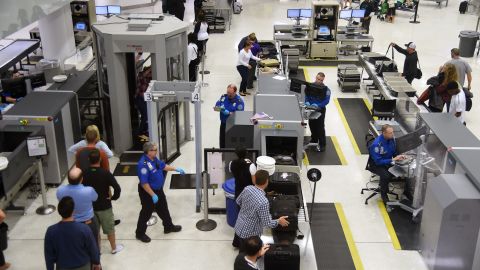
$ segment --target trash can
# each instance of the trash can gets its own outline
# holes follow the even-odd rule
[[[235,200],[235,179],[233,178],[229,178],[231,179],[226,180],[222,187],[225,193],[226,201],[226,209],[227,223],[232,227],[234,227],[237,219],[238,213],[238,207]]]
[[[470,31],[464,30],[466,31],[461,31],[459,35],[460,40],[459,45],[460,56],[463,57],[473,57],[475,50],[477,42],[479,39],[480,33],[475,31]]]

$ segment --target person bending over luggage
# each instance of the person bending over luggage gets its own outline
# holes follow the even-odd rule
[[[263,243],[259,236],[253,236],[246,239],[244,244],[245,248],[245,253],[238,254],[235,260],[234,265],[234,270],[251,270],[260,269],[257,265],[257,260],[264,255],[269,248],[269,244],[263,244]]]
[[[234,160],[230,163],[230,170],[232,173],[235,180],[235,199],[239,197],[240,193],[244,190],[244,188],[253,184],[252,174],[255,170],[255,165],[250,160],[246,158],[247,150],[243,147],[238,147],[235,151],[236,156],[237,154],[238,159]]]
[[[287,220],[288,216],[283,216],[276,220],[273,220],[269,210],[269,202],[264,191],[268,185],[268,181],[269,175],[267,171],[263,170],[258,170],[255,175],[255,186],[248,186],[244,189],[236,200],[237,203],[240,207],[240,211],[235,226],[235,235],[232,246],[240,248],[240,253],[244,251],[244,243],[246,239],[252,236],[261,236],[264,227],[274,228],[278,226],[288,226],[289,222]]]
[[[417,70],[418,56],[416,51],[416,47],[415,43],[411,42],[408,42],[410,43],[404,45],[408,48],[405,49],[401,48],[401,47],[394,43],[389,44],[394,48],[400,53],[405,55],[405,57],[402,76],[407,80],[410,85],[418,72]]]
[[[396,145],[394,137],[394,131],[392,126],[387,124],[382,126],[382,134],[375,139],[369,148],[369,170],[380,177],[380,192],[382,200],[386,204],[389,200],[387,195],[388,193],[388,188],[389,184],[393,177],[393,175],[389,172],[389,168],[394,165],[395,161],[405,159],[405,156],[401,155],[397,155],[396,150]],[[408,190],[407,186],[404,190]]]

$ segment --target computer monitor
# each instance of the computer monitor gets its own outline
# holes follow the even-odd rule
[[[346,9],[348,10],[340,10],[339,17],[341,19],[343,19],[347,20],[351,19],[352,15],[352,10],[350,9]]]
[[[107,6],[96,6],[96,15],[107,15],[108,13],[108,11]]]
[[[312,16],[312,9],[300,9],[300,17],[305,18],[311,18]]]
[[[321,99],[325,98],[326,94],[326,87],[323,85],[321,85],[313,83],[308,83],[305,89],[305,94],[306,96],[315,97]]]
[[[30,81],[32,89],[44,86],[47,84],[45,74],[42,72],[39,73],[31,74],[25,77],[25,79],[30,79]]]
[[[26,96],[27,92],[27,88],[25,83],[25,79],[22,75],[22,77],[9,79],[2,79],[1,82],[3,93],[13,98],[18,98]]]
[[[418,148],[422,143],[422,141],[420,137],[421,135],[425,135],[427,131],[427,127],[426,126],[422,126],[422,127],[412,132],[395,139],[396,149],[397,154],[402,154],[414,149]]]
[[[108,14],[120,14],[121,12],[121,7],[118,5],[108,5],[107,8]]]
[[[365,16],[365,10],[363,9],[355,9],[353,10],[352,11],[352,18],[364,18]]]
[[[85,31],[86,29],[86,23],[84,22],[77,22],[75,25],[75,30],[78,31]]]
[[[299,79],[293,78],[292,77],[290,84],[290,91],[301,94],[301,89],[302,85],[306,85],[309,84],[305,81]]]
[[[318,30],[318,34],[316,35],[321,36],[326,36],[330,35],[330,28],[327,26],[321,25],[323,26],[319,26]]]
[[[287,12],[287,18],[299,18],[300,16],[300,9],[288,9]]]

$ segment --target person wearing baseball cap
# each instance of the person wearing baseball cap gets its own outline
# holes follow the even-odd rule
[[[417,65],[418,61],[418,56],[416,50],[416,46],[414,42],[410,42],[406,44],[405,43],[406,49],[403,48],[392,42],[390,45],[394,48],[400,53],[405,55],[405,59],[403,67],[403,71],[402,76],[407,80],[410,85],[418,71]]]

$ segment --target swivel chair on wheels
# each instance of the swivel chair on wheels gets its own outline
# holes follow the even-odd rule
[[[371,173],[370,179],[365,188],[362,188],[361,193],[362,195],[366,191],[368,191],[372,193],[366,198],[365,203],[367,205],[369,200],[378,194],[380,194],[380,191],[379,180],[373,180],[378,176],[372,171],[371,171],[370,164],[374,163],[373,159],[369,153],[369,155],[368,160],[365,169],[371,172]],[[369,134],[368,133],[365,137],[365,138],[368,150],[373,141],[375,139],[373,135]],[[397,200],[399,199],[399,195],[395,193],[389,189],[388,194],[393,195],[395,196]],[[368,187],[369,182],[370,183],[375,183],[378,184],[374,187]]]

